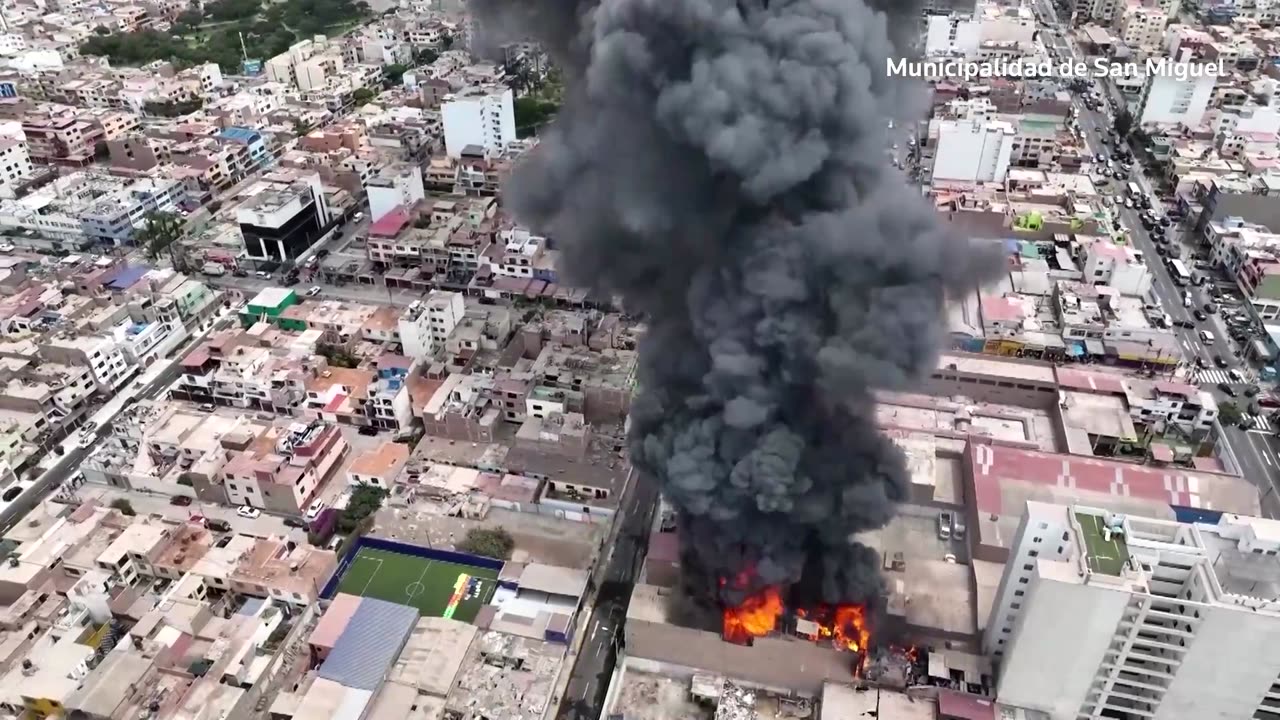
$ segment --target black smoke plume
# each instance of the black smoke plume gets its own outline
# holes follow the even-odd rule
[[[915,89],[886,75],[886,61],[916,28],[916,9],[895,3],[887,13],[856,0],[470,0],[481,27],[479,42],[533,38],[542,43],[563,75],[567,93],[558,119],[540,132],[541,144],[518,167],[506,190],[506,202],[520,220],[558,242],[569,279],[621,297],[627,310],[648,320],[630,429],[632,462],[655,477],[679,510],[686,590],[706,604],[734,606],[767,584],[800,591],[809,602],[864,602],[882,590],[878,558],[851,536],[886,524],[907,493],[908,477],[902,453],[876,428],[874,388],[907,388],[933,368],[941,340],[944,302],[995,275],[998,254],[946,233],[926,204],[888,163],[886,120],[919,115]]]

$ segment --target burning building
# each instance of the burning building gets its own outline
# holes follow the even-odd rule
[[[884,72],[903,28],[914,28],[918,8],[903,2],[884,9],[849,0],[476,0],[469,5],[482,22],[478,45],[508,29],[532,35],[548,50],[566,80],[560,114],[514,173],[505,193],[517,217],[561,246],[569,279],[621,298],[628,312],[645,315],[649,328],[640,350],[639,388],[630,415],[631,457],[678,509],[683,597],[699,616],[716,619],[725,638],[743,644],[768,634],[783,622],[801,624],[848,650],[865,648],[869,638],[867,616],[882,594],[878,555],[852,539],[856,533],[885,525],[907,493],[907,469],[900,451],[876,428],[873,389],[908,387],[935,368],[945,302],[998,272],[998,248],[981,248],[949,235],[886,159],[887,127],[922,110],[914,89]]]

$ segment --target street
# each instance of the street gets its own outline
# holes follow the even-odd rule
[[[1236,401],[1215,386],[1226,379],[1228,370],[1236,369],[1251,381],[1258,374],[1233,351],[1230,335],[1219,313],[1209,313],[1205,321],[1197,321],[1193,313],[1211,300],[1202,287],[1182,287],[1173,279],[1157,251],[1156,244],[1142,225],[1138,210],[1116,203],[1115,210],[1135,249],[1141,251],[1154,279],[1153,288],[1165,313],[1174,318],[1175,332],[1188,364],[1193,367],[1198,358],[1209,369],[1190,375],[1220,403]],[[1235,426],[1221,425],[1227,452],[1234,460],[1240,473],[1257,486],[1263,501],[1263,514],[1268,517],[1280,517],[1277,476],[1280,471],[1280,445],[1263,420],[1259,429],[1245,430]],[[1092,154],[1111,155],[1111,148],[1102,140],[1111,133],[1112,123],[1106,111],[1107,105],[1120,100],[1118,92],[1106,82],[1104,102],[1099,110],[1090,111],[1077,96],[1074,102],[1087,150]],[[1166,210],[1155,194],[1152,183],[1140,162],[1135,162],[1125,179],[1112,181],[1110,190],[1100,188],[1099,192],[1119,197],[1124,194],[1124,185],[1132,180],[1150,198],[1153,212],[1163,216]],[[1176,223],[1168,229],[1172,242],[1181,245],[1183,259],[1190,258],[1198,243],[1189,230]],[[1083,60],[1083,56],[1064,34],[1050,34],[1051,44],[1060,59]],[[1038,0],[1037,7],[1046,25],[1056,25],[1050,0]],[[1207,348],[1198,333],[1206,329],[1216,338],[1214,346]],[[1191,292],[1191,308],[1184,307],[1184,292]],[[1189,321],[1193,327],[1183,328],[1175,325],[1180,321]],[[1219,367],[1218,358],[1225,362],[1225,367]]]
[[[58,444],[62,455],[52,454],[46,455],[37,466],[43,471],[31,484],[31,488],[16,498],[0,511],[0,531],[7,531],[23,516],[72,476],[95,445],[110,432],[111,421],[126,407],[139,399],[154,400],[164,393],[179,375],[181,366],[178,361],[207,337],[208,333],[226,326],[231,322],[230,311],[226,308],[220,308],[216,321],[207,324],[207,329],[192,337],[170,360],[158,360],[134,382],[127,385],[95,412],[89,421],[97,424],[91,438],[82,446],[78,435],[73,434]]]
[[[619,524],[614,544],[609,554],[590,622],[587,627],[588,637],[579,650],[557,717],[561,720],[595,720],[601,716],[608,687],[617,659],[622,630],[633,585],[642,565],[658,496],[656,482],[637,471],[632,487],[622,501],[615,522]]]

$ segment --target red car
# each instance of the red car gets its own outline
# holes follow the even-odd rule
[[[1256,399],[1257,404],[1262,407],[1266,407],[1271,408],[1280,407],[1280,398],[1272,394],[1261,394]]]

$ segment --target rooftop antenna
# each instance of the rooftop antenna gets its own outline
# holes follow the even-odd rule
[[[248,60],[247,51],[244,40],[242,32],[238,32],[238,35],[242,51],[242,60],[246,61]]]

